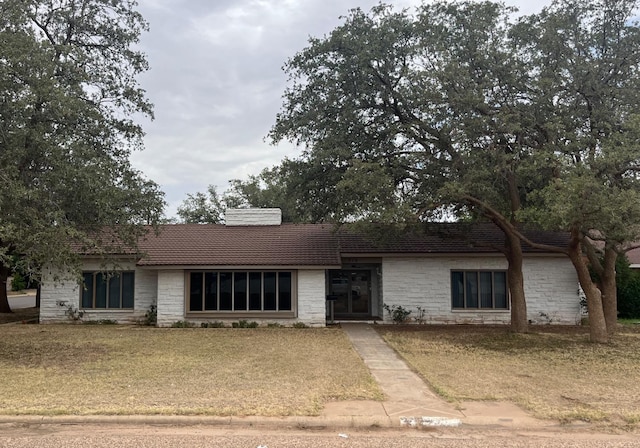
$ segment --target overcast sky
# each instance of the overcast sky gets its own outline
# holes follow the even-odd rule
[[[155,108],[155,120],[142,123],[146,132],[144,151],[133,154],[132,160],[135,166],[160,185],[166,195],[168,216],[174,216],[177,206],[185,199],[187,194],[205,190],[209,184],[216,185],[220,193],[227,188],[229,180],[259,173],[264,167],[276,165],[285,156],[295,157],[299,151],[287,142],[275,147],[263,141],[282,105],[282,94],[286,86],[286,77],[281,68],[286,60],[305,47],[309,36],[322,37],[341,23],[340,17],[356,6],[369,11],[379,0],[139,0],[139,10],[150,24],[151,31],[143,36],[142,46],[149,59],[151,70],[139,78]],[[506,4],[516,6],[525,14],[538,11],[551,0],[505,0]],[[386,1],[398,7],[406,7],[419,4],[419,0]]]

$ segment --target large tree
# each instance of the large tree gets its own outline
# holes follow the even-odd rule
[[[158,187],[129,164],[130,151],[142,147],[143,130],[133,120],[134,115],[152,116],[152,108],[135,77],[148,68],[146,58],[135,47],[147,24],[135,9],[135,2],[130,0],[3,0],[0,4],[0,211],[0,282],[6,283],[9,257],[18,255],[26,269],[38,272],[46,264],[71,269],[77,265],[76,250],[82,248],[98,253],[107,251],[119,244],[135,245],[137,238],[145,232],[144,224],[153,224],[161,217],[164,201]],[[9,312],[5,287],[0,289],[0,312]]]
[[[522,239],[533,245],[521,232],[522,216],[571,235],[566,248],[551,248],[571,257],[589,302],[592,341],[606,342],[607,328],[599,293],[588,274],[581,250],[601,247],[591,242],[601,239],[604,250],[603,284],[611,285],[611,260],[622,246],[638,236],[636,225],[640,219],[627,201],[634,200],[638,153],[632,144],[638,75],[636,25],[629,22],[635,0],[608,0],[600,2],[559,1],[539,15],[514,20],[509,9],[492,2],[430,3],[419,7],[415,15],[380,4],[369,13],[354,9],[340,26],[323,39],[311,39],[309,46],[289,60],[285,67],[291,79],[282,110],[270,135],[275,142],[286,138],[305,147],[302,160],[315,166],[319,160],[339,175],[332,187],[338,194],[337,218],[428,219],[434,209],[492,220],[505,233],[503,252],[507,258],[512,308],[512,329],[526,332],[526,310],[522,274]],[[621,226],[622,215],[629,220]]]
[[[306,146],[303,158],[308,162],[322,160],[341,175],[334,188],[339,194],[338,217],[344,219],[362,218],[379,221],[426,220],[436,211],[446,210],[491,220],[505,232],[505,245],[497,247],[507,256],[513,331],[527,331],[527,319],[522,272],[522,250],[519,235],[511,229],[518,226],[517,217],[529,185],[543,180],[547,172],[545,159],[535,159],[534,150],[545,140],[539,126],[524,131],[523,123],[536,123],[535,91],[530,88],[528,59],[519,55],[511,33],[510,10],[499,4],[466,2],[453,4],[437,2],[420,7],[416,16],[384,5],[376,7],[368,14],[360,10],[353,10],[342,25],[324,39],[311,39],[310,46],[289,60],[286,67],[294,84],[285,92],[285,103],[271,134],[273,140],[289,139]]]
[[[531,40],[530,53],[540,68],[539,82],[547,94],[545,113],[551,122],[548,152],[553,154],[556,165],[553,181],[540,191],[540,206],[529,215],[549,228],[563,229],[571,233],[571,242],[564,251],[574,264],[587,299],[593,339],[604,341],[615,329],[617,322],[616,277],[616,258],[640,237],[640,181],[637,174],[640,170],[640,116],[637,109],[640,102],[640,29],[634,17],[639,5],[636,0],[602,0],[589,2],[558,1],[540,14],[528,18],[522,23],[537,39]],[[589,268],[600,278],[597,283],[592,281]],[[588,256],[589,266],[583,254]]]

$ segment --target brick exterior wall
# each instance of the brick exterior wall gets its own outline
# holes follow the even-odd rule
[[[501,256],[477,257],[387,258],[382,261],[382,277],[379,284],[374,280],[373,289],[382,288],[382,302],[388,305],[400,305],[412,311],[411,317],[416,317],[418,305],[425,310],[425,323],[472,323],[505,324],[510,322],[510,311],[460,311],[451,309],[450,270],[506,270],[506,260]],[[580,309],[576,274],[571,264],[565,257],[525,257],[524,268],[524,278],[529,320],[536,323],[574,324],[580,320]],[[183,270],[151,270],[136,268],[132,262],[122,263],[122,269],[135,270],[135,283],[134,310],[86,310],[82,320],[110,319],[123,323],[133,323],[143,318],[152,304],[157,304],[158,326],[169,326],[177,321],[185,320],[185,275]],[[297,319],[271,319],[249,318],[263,324],[275,322],[285,325],[301,322],[311,326],[324,326],[326,322],[326,282],[324,269],[297,271]],[[57,273],[62,278],[55,282],[56,272],[45,270],[42,284],[40,317],[41,323],[62,322],[68,321],[65,311],[70,306],[78,310],[80,301],[80,291],[77,279]],[[88,260],[83,270],[100,270],[99,262]],[[218,320],[236,321],[240,318]],[[385,313],[384,317],[388,322],[389,316]]]
[[[326,283],[324,270],[300,270],[297,275],[298,279],[298,316],[297,321],[302,322],[310,326],[326,326]]]
[[[160,270],[157,274],[157,289],[158,293],[157,308],[157,322],[158,326],[170,326],[175,322],[185,320],[185,275],[183,270]]]
[[[70,274],[45,268],[42,281],[41,292],[40,323],[62,322],[69,321],[69,317],[64,313],[71,307],[76,310],[80,310],[80,286],[77,279]],[[137,268],[132,261],[124,261],[119,263],[118,269],[135,271],[134,298],[134,310],[98,310],[90,309],[84,310],[83,321],[107,320],[114,320],[120,323],[134,323],[143,318],[151,305],[156,303],[157,289],[156,272]],[[99,271],[103,268],[98,260],[88,260],[84,262],[83,271]]]
[[[383,300],[385,304],[402,306],[412,311],[411,317],[416,317],[418,305],[425,310],[424,318],[426,323],[451,324],[477,323],[494,324],[506,324],[510,322],[510,311],[464,311],[452,310],[450,275],[451,270],[506,270],[507,263],[503,256],[497,257],[445,257],[423,258],[387,258],[383,260]],[[577,291],[578,280],[573,267],[567,258],[551,257],[528,257],[524,259],[523,271],[528,317],[533,323],[576,324],[580,317],[580,309]],[[387,312],[384,320],[390,320]]]

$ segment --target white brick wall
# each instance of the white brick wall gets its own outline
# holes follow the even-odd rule
[[[64,314],[68,307],[72,306],[75,310],[80,308],[80,287],[77,279],[68,273],[63,273],[45,269],[41,289],[41,296],[40,319],[41,323],[64,322],[70,319]],[[135,270],[134,310],[84,310],[83,321],[98,320],[105,319],[118,321],[120,323],[133,323],[143,318],[152,303],[156,303],[157,289],[156,272],[136,268],[132,261],[120,262],[118,269]],[[83,266],[83,271],[99,271],[103,268],[98,260],[87,260]],[[57,282],[53,280],[56,275],[61,279]]]
[[[311,326],[322,326],[326,325],[326,292],[325,270],[300,270],[297,275],[298,279],[298,318],[297,320]]]
[[[225,224],[228,226],[242,226],[251,225],[255,226],[266,225],[281,225],[282,221],[282,213],[280,208],[250,208],[248,209],[227,209],[225,213]]]
[[[40,323],[46,323],[59,322],[68,320],[65,314],[68,305],[78,309],[80,292],[77,279],[58,271],[48,269],[44,269],[42,277],[41,288]],[[54,281],[54,277],[61,277],[58,281]]]
[[[416,307],[420,306],[426,311],[424,317],[427,323],[485,323],[490,324],[510,322],[510,311],[452,311],[451,303],[450,271],[456,269],[482,270],[507,269],[507,263],[505,259],[501,257],[479,257],[393,258],[383,259],[383,300],[385,304],[402,306],[412,311],[411,317],[415,317],[417,312]],[[541,317],[539,313],[545,313],[552,319],[552,323],[575,324],[579,318],[579,300],[577,294],[577,276],[568,258],[552,257],[527,257],[524,262],[523,268],[525,292],[527,303],[528,318],[533,321],[546,323],[547,319]],[[388,312],[384,319],[389,320]]]
[[[185,320],[185,275],[183,270],[161,270],[157,272],[157,320],[158,326],[170,326],[175,322]]]

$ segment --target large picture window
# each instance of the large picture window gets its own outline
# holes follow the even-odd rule
[[[135,277],[134,272],[118,272],[114,273],[92,272],[83,272],[83,282],[81,294],[81,307],[84,309],[133,309],[134,305],[134,289]]]
[[[241,313],[264,312],[288,312],[293,311],[293,272],[276,271],[254,272],[239,271],[235,272],[213,272],[205,271],[203,272],[189,272],[188,277],[188,298],[187,303],[189,312],[237,312]]]
[[[504,310],[509,309],[506,276],[506,271],[451,271],[451,279],[452,309],[495,309]]]

